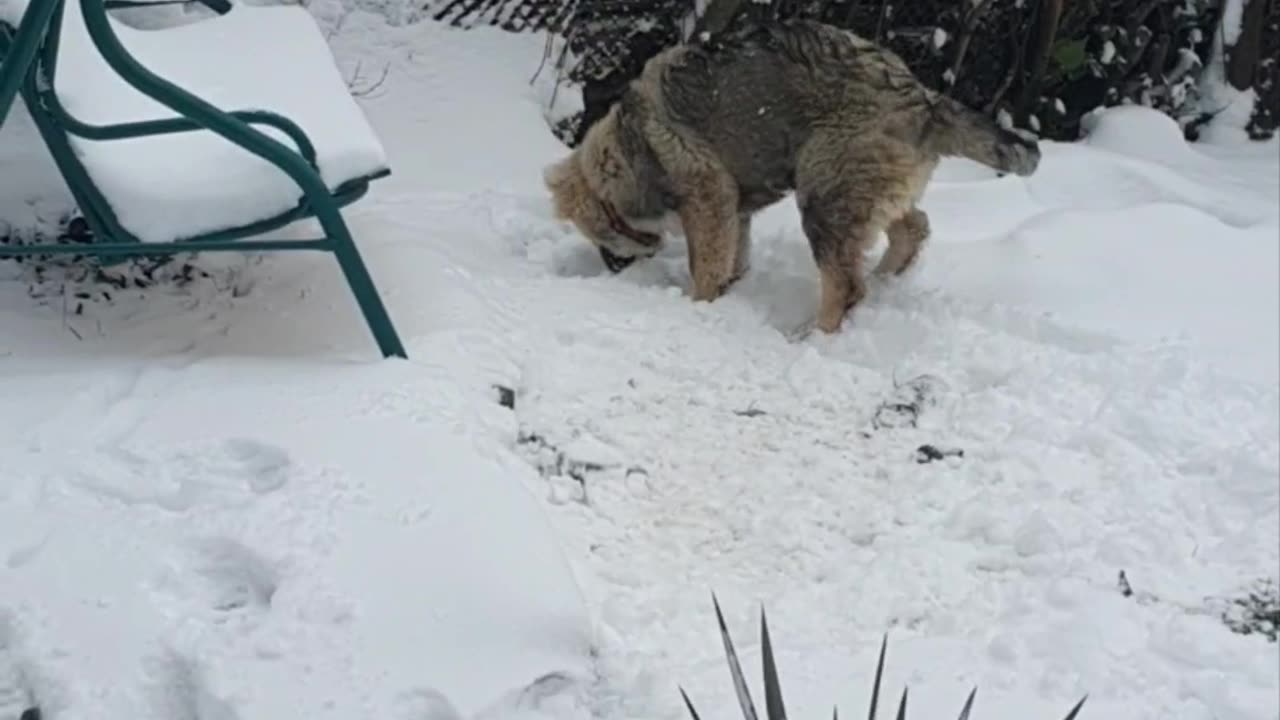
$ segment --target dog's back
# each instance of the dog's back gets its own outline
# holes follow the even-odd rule
[[[796,154],[817,128],[839,127],[852,141],[897,140],[917,149],[925,162],[939,155],[962,155],[1004,171],[1024,173],[1028,161],[1018,153],[1027,143],[984,117],[922,85],[896,54],[848,32],[814,21],[794,20],[752,26],[709,42],[694,42],[665,51],[653,59],[622,101],[634,117],[642,105],[708,146],[738,181],[747,205],[765,204],[795,186]],[[749,202],[758,193],[762,203]]]

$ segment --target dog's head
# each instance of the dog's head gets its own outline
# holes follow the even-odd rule
[[[570,221],[598,249],[605,264],[613,272],[619,272],[637,259],[651,257],[657,253],[661,245],[661,235],[646,229],[636,229],[634,219],[623,216],[610,198],[626,191],[616,149],[602,147],[603,136],[598,132],[610,117],[597,124],[584,141],[572,154],[547,168],[543,175],[544,182],[551,194],[554,213],[557,219]],[[618,187],[603,187],[611,182]]]

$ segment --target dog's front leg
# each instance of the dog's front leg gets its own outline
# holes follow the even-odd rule
[[[737,260],[740,238],[740,220],[737,210],[736,188],[729,178],[707,174],[691,185],[681,204],[679,213],[688,245],[690,274],[692,281],[692,298],[696,301],[712,301],[719,297],[736,278]]]

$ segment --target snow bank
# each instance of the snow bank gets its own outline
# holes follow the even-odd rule
[[[1240,375],[1274,383],[1280,370],[1280,327],[1259,322],[1256,308],[1280,307],[1280,291],[1272,281],[1280,259],[1276,223],[1236,230],[1203,211],[1167,202],[1143,202],[1121,209],[1049,214],[1029,220],[1007,236],[979,245],[937,248],[936,281],[959,295],[986,302],[1015,303],[1039,308],[1056,319],[1134,341],[1191,340],[1210,348],[1215,361]],[[1126,240],[1117,240],[1113,230],[1124,224],[1134,229]],[[1089,272],[1064,272],[1063,268],[1089,268]],[[1242,347],[1254,348],[1253,352],[1239,352]]]
[[[1089,146],[1156,162],[1171,163],[1184,162],[1193,155],[1180,128],[1174,119],[1156,110],[1142,106],[1130,105],[1109,108],[1082,118],[1082,126],[1085,136],[1083,142]]]

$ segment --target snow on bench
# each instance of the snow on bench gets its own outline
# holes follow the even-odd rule
[[[268,110],[299,124],[315,146],[320,175],[331,190],[351,180],[375,174],[388,168],[384,149],[339,73],[325,39],[307,11],[299,6],[234,6],[227,14],[190,24],[156,31],[137,30],[112,19],[112,25],[122,44],[145,68],[224,110]],[[111,141],[92,141],[70,136],[70,142],[90,176],[113,207],[121,224],[144,242],[162,242],[246,224],[281,214],[297,205],[303,193],[283,171],[209,131],[195,132]],[[132,88],[107,65],[89,38],[78,0],[66,0],[55,89],[66,110],[83,122],[100,125],[176,117],[173,112]],[[15,26],[26,5],[26,0],[0,0],[0,20]],[[253,126],[296,149],[287,136],[271,127]]]

